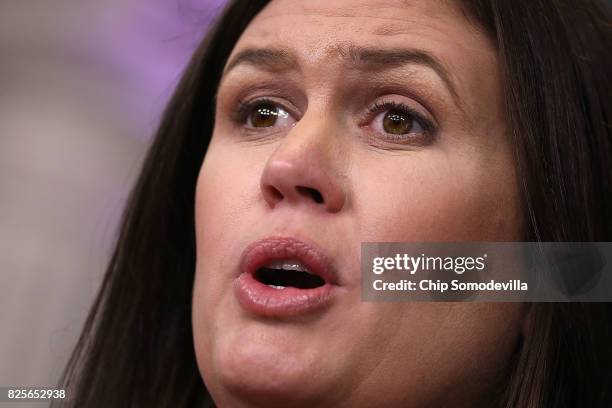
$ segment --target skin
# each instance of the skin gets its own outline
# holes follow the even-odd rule
[[[360,272],[360,243],[366,241],[521,241],[523,226],[512,151],[506,135],[501,79],[495,47],[453,3],[436,1],[274,0],[252,21],[233,50],[230,61],[248,48],[285,49],[292,62],[263,67],[251,61],[227,69],[219,87],[214,133],[199,176],[196,195],[197,266],[193,302],[193,328],[198,366],[208,389],[219,407],[262,406],[407,407],[486,406],[497,379],[504,375],[521,333],[524,310],[520,304],[446,303],[370,303],[361,301]],[[331,306],[318,313],[290,318],[265,318],[247,313],[238,303],[232,289],[242,251],[250,242],[273,235],[293,236],[323,247],[339,270],[342,290]],[[387,135],[381,124],[386,109],[368,114],[370,105],[380,100],[400,102],[426,115],[436,123],[435,138],[416,131],[404,140]],[[350,46],[380,49],[417,49],[430,54],[443,66],[454,89],[454,94],[436,70],[417,61],[392,67],[363,65],[348,58]],[[240,104],[263,96],[284,107],[289,115],[267,128],[254,128],[237,120],[234,112]],[[323,203],[294,189],[300,185],[320,192]]]

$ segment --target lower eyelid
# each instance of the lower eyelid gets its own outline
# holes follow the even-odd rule
[[[427,122],[426,120],[415,113],[411,112],[403,112],[410,117],[413,122],[417,123],[422,130],[422,131],[418,133],[434,132],[435,127]],[[367,126],[371,127],[372,123],[375,121],[380,121],[381,129],[383,125],[384,115],[393,109],[385,109],[385,110],[377,112],[372,119],[368,121]],[[414,133],[413,131],[409,133]],[[367,124],[363,124],[362,126]]]

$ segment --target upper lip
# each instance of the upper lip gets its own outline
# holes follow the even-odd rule
[[[254,274],[257,270],[273,260],[296,260],[302,263],[310,272],[319,276],[327,283],[332,284],[338,284],[338,275],[329,256],[320,247],[289,236],[271,236],[254,242],[247,246],[243,252],[240,261],[240,273],[245,273]]]

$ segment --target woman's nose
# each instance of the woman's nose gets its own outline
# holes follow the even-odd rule
[[[345,206],[346,194],[341,172],[343,155],[339,154],[340,146],[332,140],[325,139],[334,136],[322,134],[305,123],[299,122],[289,133],[270,157],[263,171],[260,184],[261,191],[266,202],[272,208],[284,203],[288,205],[298,205],[303,204],[317,207],[332,213],[340,211]]]

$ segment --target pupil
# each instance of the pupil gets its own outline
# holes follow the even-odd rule
[[[412,124],[410,119],[405,113],[398,111],[392,111],[394,110],[388,112],[385,116],[383,120],[383,126],[385,131],[392,134],[405,134],[409,132],[412,128]]]
[[[272,105],[266,104],[264,105],[260,105],[255,108],[252,114],[251,119],[252,125],[255,127],[269,127],[274,125],[277,119],[278,113],[278,108]]]

